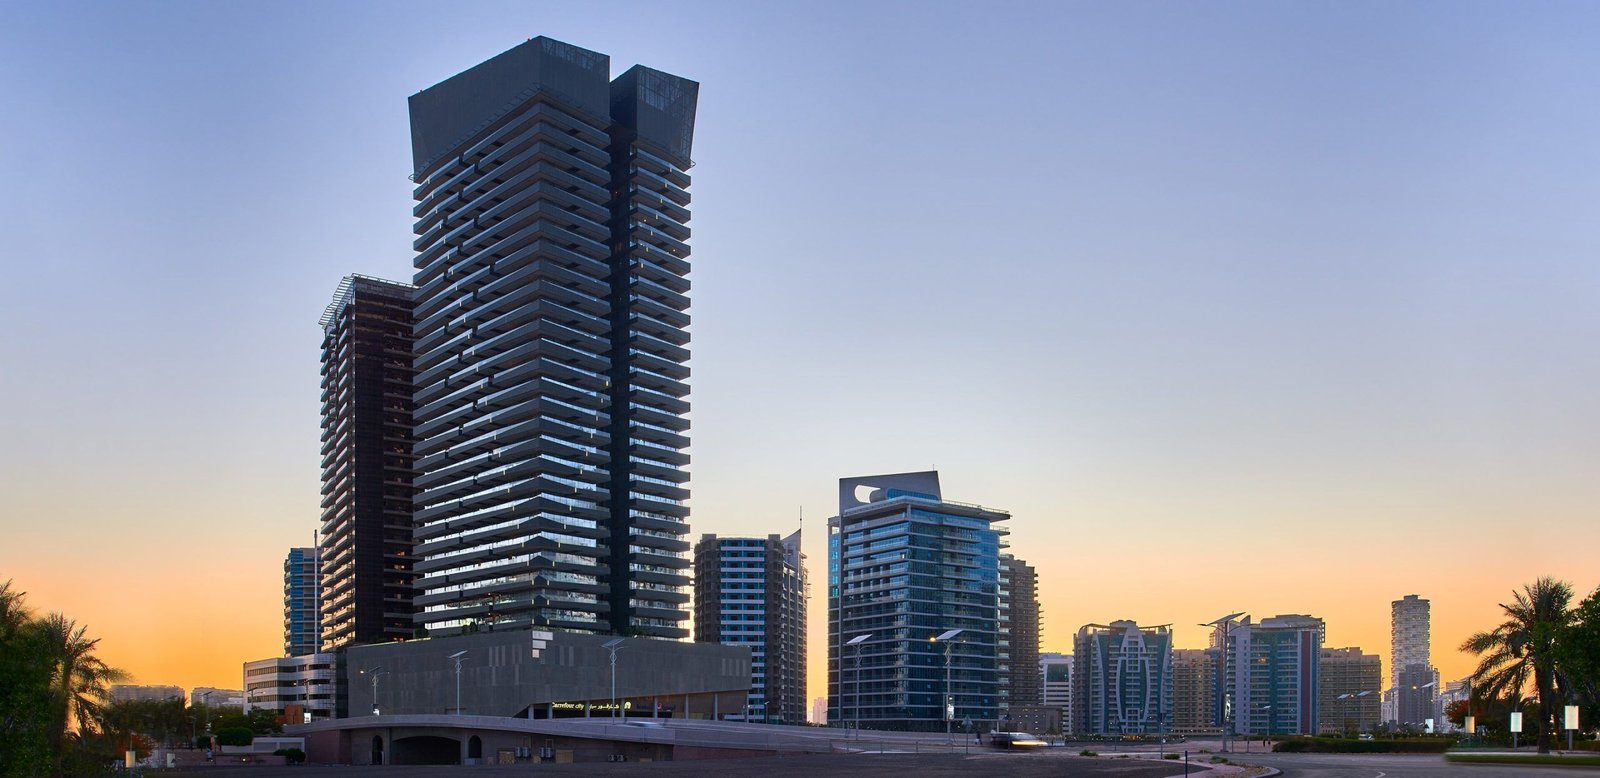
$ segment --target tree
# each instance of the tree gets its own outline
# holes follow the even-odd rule
[[[0,777],[41,775],[49,773],[54,767],[54,753],[50,730],[50,666],[43,634],[25,603],[25,593],[14,590],[11,580],[0,584]]]
[[[1569,609],[1573,594],[1570,584],[1550,578],[1540,578],[1520,592],[1515,592],[1512,604],[1500,604],[1508,620],[1491,631],[1477,633],[1462,643],[1461,650],[1479,655],[1480,661],[1475,673],[1474,700],[1493,700],[1522,695],[1531,682],[1538,699],[1538,753],[1549,753],[1553,731],[1553,717],[1560,704],[1557,688],[1562,685],[1559,664],[1560,644],[1573,617]]]
[[[1600,704],[1600,588],[1597,588],[1572,611],[1572,620],[1562,642],[1561,661],[1571,691],[1579,704],[1591,709]]]
[[[93,653],[100,640],[87,638],[85,627],[59,613],[51,613],[39,622],[51,667],[50,685],[52,722],[51,727],[52,748],[59,757],[63,752],[63,746],[69,723],[75,723],[80,735],[91,735],[97,732],[110,684],[127,678],[125,672],[107,665]]]

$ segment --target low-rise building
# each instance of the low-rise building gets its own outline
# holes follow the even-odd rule
[[[115,684],[109,688],[109,699],[113,702],[160,701],[172,699],[183,700],[185,696],[183,687],[168,685],[151,685]]]
[[[244,663],[244,712],[260,709],[272,710],[286,723],[305,723],[334,716],[336,703],[336,655],[331,653],[315,653],[298,656],[277,657]],[[290,721],[298,715],[300,721]]]
[[[1039,662],[1043,704],[1057,708],[1061,711],[1062,731],[1067,734],[1076,731],[1072,717],[1072,689],[1073,655],[1054,652],[1047,652],[1040,655]]]

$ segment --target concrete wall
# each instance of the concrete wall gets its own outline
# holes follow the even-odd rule
[[[377,700],[382,715],[455,713],[457,681],[453,654],[463,651],[460,679],[460,712],[474,715],[525,716],[530,707],[566,702],[609,701],[612,691],[609,652],[601,646],[613,636],[563,632],[520,631],[482,633],[349,648],[345,668],[351,717],[370,716],[373,706],[371,675],[362,671],[377,668]],[[734,712],[751,686],[751,661],[748,647],[628,638],[617,653],[616,694],[619,700],[659,698],[681,716],[682,698],[691,695],[697,714],[709,714],[711,694],[721,695],[717,705],[722,713]]]

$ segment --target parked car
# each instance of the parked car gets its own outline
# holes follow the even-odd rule
[[[1042,739],[1032,734],[1024,732],[1001,732],[991,735],[991,742],[994,747],[1004,749],[1027,749],[1044,747],[1048,744]]]

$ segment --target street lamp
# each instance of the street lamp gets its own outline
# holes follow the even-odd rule
[[[378,675],[384,669],[380,666],[360,670],[361,673],[369,675],[371,680],[372,712],[374,716],[380,715],[380,710],[378,702]]]
[[[456,715],[461,715],[461,702],[460,698],[462,665],[463,659],[468,652],[465,650],[451,654],[448,658],[454,661],[455,665],[456,695],[456,702],[455,711]]]
[[[1349,708],[1351,703],[1374,693],[1373,691],[1369,690],[1356,693],[1350,693],[1338,695],[1335,699],[1342,701],[1343,713],[1343,728],[1345,736],[1348,736],[1350,732],[1349,721]],[[1360,723],[1358,718],[1358,729]]]
[[[1221,703],[1223,708],[1223,739],[1220,753],[1227,753],[1232,732],[1233,713],[1227,680],[1229,643],[1228,636],[1234,620],[1247,614],[1240,612],[1220,617],[1212,622],[1199,624],[1199,626],[1222,629],[1220,666],[1217,675],[1222,691]]]
[[[616,654],[623,646],[624,638],[615,638],[601,645],[608,651],[611,676],[611,718],[616,720],[618,711],[616,691]]]
[[[853,707],[855,716],[854,734],[859,737],[860,707],[860,696],[861,644],[872,637],[873,633],[867,633],[854,637],[845,643],[845,647],[854,647],[856,656],[855,671],[855,690]]]
[[[951,682],[951,649],[955,638],[965,631],[961,628],[956,628],[930,638],[930,642],[944,644],[944,661],[946,673],[946,690],[943,714],[947,725],[947,738],[953,740],[953,730],[954,706]]]

